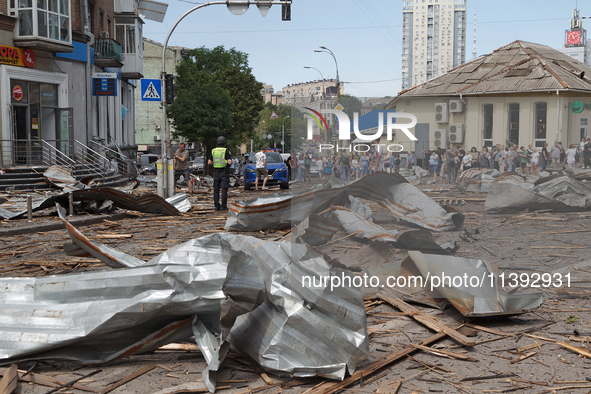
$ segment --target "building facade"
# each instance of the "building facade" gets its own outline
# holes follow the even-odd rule
[[[149,101],[142,101],[141,92],[138,88],[135,93],[136,104],[135,123],[135,136],[139,151],[145,152],[160,153],[161,149],[161,132],[163,120],[163,116],[161,102]],[[162,54],[163,44],[149,39],[143,38],[143,70],[145,78],[154,79],[160,79],[162,68]],[[177,65],[182,61],[183,57],[190,49],[182,47],[167,47],[165,59],[166,65],[166,72],[170,74],[177,75],[176,70]]]
[[[282,104],[282,92],[275,93],[273,85],[268,85],[263,83],[263,87],[261,90],[261,96],[262,96],[265,103],[271,102],[273,105],[277,105]]]
[[[312,102],[322,101],[324,96],[325,100],[334,102],[331,108],[337,103],[336,97],[337,95],[336,87],[338,82],[334,79],[325,79],[323,80],[319,80],[289,85],[283,88],[281,92],[283,103],[285,105],[296,107],[301,110],[303,106],[308,106]],[[344,95],[344,84],[340,83],[340,95]]]
[[[479,151],[483,146],[491,147],[497,144],[542,147],[546,141],[551,144],[556,140],[563,142],[563,146],[578,144],[583,136],[588,136],[588,127],[591,110],[591,67],[547,46],[521,41],[515,41],[473,61],[465,64],[435,79],[401,92],[385,109],[395,109],[399,113],[411,113],[417,117],[414,134],[418,141],[412,142],[403,135],[395,135],[395,142],[416,151],[418,158],[424,149],[444,147],[448,141],[468,149],[475,146]],[[402,118],[396,122],[408,121]]]
[[[564,44],[563,48],[557,49],[561,52],[587,65],[591,65],[591,42],[587,38],[586,30],[583,27],[583,21],[580,16],[580,10],[574,9],[572,15],[573,16],[570,22],[570,29],[565,31]]]
[[[43,165],[43,149],[53,149],[71,157],[75,144],[90,145],[95,141],[130,149],[135,145],[134,105],[135,80],[143,76],[141,1],[137,0],[92,0],[20,1],[0,0],[0,137],[2,144],[0,161],[2,166]]]
[[[407,89],[441,75],[465,62],[466,32],[466,0],[416,0],[403,2],[402,79],[402,89]]]

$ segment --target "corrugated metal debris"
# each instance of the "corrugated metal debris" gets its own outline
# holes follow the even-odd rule
[[[327,182],[322,190],[316,189],[302,193],[285,193],[245,201],[235,202],[228,205],[230,209],[225,228],[229,230],[240,231],[253,231],[265,229],[281,229],[288,228],[301,222],[310,214],[319,213],[333,206],[346,206],[349,202],[349,195],[379,203],[391,213],[397,219],[428,229],[438,231],[446,231],[462,229],[464,220],[464,216],[450,207],[444,209],[414,186],[408,183],[405,178],[397,174],[377,173],[360,179],[348,185],[341,185],[335,178],[331,178],[332,183]]]
[[[397,282],[399,284],[404,282],[405,286],[387,287],[388,291],[395,291],[405,294],[405,299],[443,309],[448,301],[463,315],[467,317],[480,317],[514,315],[526,313],[536,309],[542,304],[544,294],[540,291],[515,294],[510,294],[501,290],[501,283],[508,283],[500,281],[498,268],[494,265],[482,260],[440,255],[426,254],[416,251],[409,251],[408,256],[403,262],[394,262],[368,270],[368,274],[378,276],[382,278],[403,276],[407,280]],[[418,274],[423,280],[415,280]]]
[[[36,278],[0,278],[0,358],[4,364],[15,360],[55,358],[77,360],[86,364],[103,363],[193,336],[209,365],[202,375],[209,389],[215,391],[215,375],[230,346],[244,357],[255,361],[268,371],[301,377],[318,375],[341,380],[368,356],[369,349],[364,304],[359,290],[344,286],[332,289],[329,282],[308,285],[305,277],[349,276],[349,272],[332,270],[321,255],[308,249],[305,245],[265,241],[246,236],[217,233],[178,245],[140,266]],[[93,243],[68,225],[74,243],[88,249],[89,255],[106,257],[125,267],[139,262],[122,252],[116,254],[97,243]]]
[[[525,210],[578,211],[591,209],[591,187],[582,182],[565,175],[556,174],[548,177],[538,179],[535,183],[530,183],[519,177],[511,177],[501,178],[492,183],[485,204],[485,212],[490,213],[513,213]]]

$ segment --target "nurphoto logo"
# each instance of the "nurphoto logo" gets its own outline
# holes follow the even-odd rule
[[[386,136],[388,141],[392,140],[394,134],[393,130],[400,130],[412,141],[417,141],[417,139],[409,129],[413,128],[417,123],[417,119],[415,115],[407,113],[383,112],[378,112],[378,124],[377,131],[373,134],[362,134],[359,129],[359,113],[354,111],[353,128],[353,132],[358,140],[371,142],[377,140],[379,141],[384,132],[384,115],[386,115]],[[320,130],[324,129],[328,131],[328,125],[323,115],[332,114],[337,117],[339,124],[338,140],[347,141],[351,139],[350,120],[349,116],[343,111],[335,109],[320,109],[320,112],[304,106],[310,113],[303,113],[308,116],[307,129],[307,139],[312,141],[314,121],[318,124]],[[336,146],[337,151],[342,150],[361,152],[366,152],[370,150],[370,145],[366,144],[356,144],[347,146]],[[403,150],[403,146],[399,144],[392,144],[387,146],[388,152],[399,152]],[[324,149],[329,150],[336,147],[332,144],[320,144],[320,152]],[[394,123],[394,118],[401,118],[410,119],[410,123]]]

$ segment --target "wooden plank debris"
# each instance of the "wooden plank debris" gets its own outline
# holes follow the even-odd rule
[[[125,384],[150,371],[155,368],[156,368],[156,364],[149,364],[142,368],[127,376],[123,378],[117,382],[100,391],[100,394],[105,394]]]
[[[58,387],[54,388],[54,389],[47,392],[46,394],[51,394],[55,392],[60,391],[65,388],[72,386],[76,383],[87,378],[95,375],[103,371],[99,369],[81,377],[75,379],[69,382],[63,384]]]
[[[11,394],[17,386],[17,377],[18,373],[17,368],[18,368],[16,364],[12,364],[7,370],[0,382],[0,394]]]
[[[58,387],[68,382],[55,379],[39,374],[32,372],[25,376],[26,370],[18,370],[19,377],[18,378],[19,380],[41,385],[51,387]],[[96,390],[77,383],[71,387],[80,390],[90,392],[99,392],[99,390]],[[7,372],[8,368],[0,368],[0,375],[4,376]]]
[[[514,364],[520,362],[537,354],[537,352],[529,352],[524,355],[510,361],[510,364]]]
[[[590,357],[591,359],[591,353],[587,350],[577,347],[571,345],[567,343],[549,338],[528,334],[523,334],[531,338],[543,340],[555,343],[559,345],[560,346],[586,357]]]
[[[429,328],[437,332],[442,332],[466,346],[473,346],[477,342],[469,338],[450,327],[440,322],[434,317],[425,313],[397,297],[388,296],[384,294],[380,297],[389,304],[406,313],[412,313],[412,318],[423,324]]]
[[[444,350],[440,349],[434,349],[429,347],[416,344],[410,342],[409,346],[412,346],[429,353],[443,357],[468,361],[476,362],[477,360],[468,356],[463,355]]]

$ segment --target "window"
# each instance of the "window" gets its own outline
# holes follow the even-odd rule
[[[535,103],[535,139],[540,140],[546,140],[546,133],[547,103],[545,102]]]
[[[493,136],[493,105],[491,104],[487,104],[483,106],[484,123],[483,134],[483,139],[486,140],[492,140]]]
[[[520,106],[518,103],[514,103],[508,105],[509,118],[508,116],[509,123],[508,127],[509,127],[508,133],[509,141],[513,144],[518,144],[519,140],[519,116]]]
[[[41,37],[68,43],[71,43],[70,3],[70,0],[16,0],[16,8],[12,8],[18,16],[18,26],[16,30],[18,37]]]
[[[139,43],[143,42],[142,29],[141,24],[116,24],[116,41],[121,45],[123,53],[138,53],[142,56],[143,48]]]

